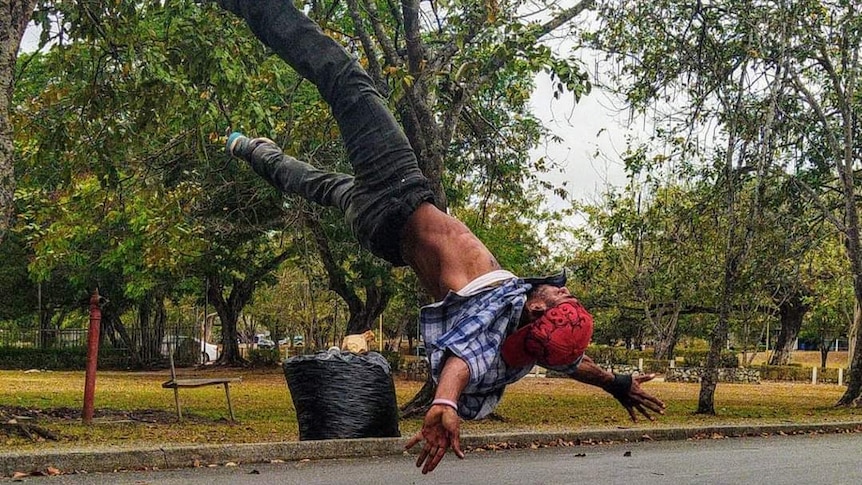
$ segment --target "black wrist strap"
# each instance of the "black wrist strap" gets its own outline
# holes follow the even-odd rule
[[[628,396],[630,390],[632,385],[633,379],[630,374],[618,374],[614,373],[614,378],[611,384],[610,384],[604,389],[616,398]]]

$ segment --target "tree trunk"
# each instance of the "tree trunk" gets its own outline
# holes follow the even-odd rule
[[[365,286],[365,299],[364,303],[348,282],[346,272],[341,262],[337,261],[329,246],[329,241],[318,218],[311,214],[306,214],[304,218],[306,225],[311,232],[328,277],[330,289],[340,296],[350,310],[346,330],[347,335],[360,334],[373,328],[377,319],[384,311],[392,294],[391,290],[383,281],[391,276],[391,272],[367,282]]]
[[[857,336],[862,326],[862,308],[859,301],[856,301],[854,308],[854,312],[853,317],[848,334],[848,354],[847,367],[849,368],[853,360],[855,355]]]
[[[426,380],[423,386],[413,398],[401,408],[401,418],[406,419],[411,417],[424,415],[430,407],[432,401],[436,392],[436,385],[430,377]]]
[[[804,295],[798,292],[786,299],[779,304],[779,314],[781,327],[769,365],[787,365],[790,361],[793,345],[801,328],[805,314],[809,311],[809,306],[804,303]]]
[[[164,302],[164,297],[156,293],[150,293],[145,297],[143,302],[138,306],[138,313],[140,337],[140,345],[137,350],[139,354],[141,362],[148,363],[152,363],[162,359],[161,351],[161,347],[165,332],[165,328],[166,312]],[[173,346],[179,342],[172,342]],[[167,349],[170,351],[176,349]]]
[[[658,336],[654,347],[654,358],[657,360],[669,360],[673,358],[676,342],[677,344],[677,336],[673,334],[671,335],[662,335]]]
[[[13,135],[10,117],[10,111],[15,80],[15,70],[18,52],[23,35],[35,7],[35,0],[0,0],[0,244],[4,240],[11,222],[13,207],[15,184],[13,165],[14,157]]]
[[[821,359],[821,368],[825,369],[827,366],[828,355],[833,339],[829,339],[821,338],[819,347]]]
[[[856,335],[850,344],[854,350],[849,365],[848,378],[847,382],[848,386],[846,391],[839,400],[836,405],[843,406],[859,405],[862,400],[862,354],[859,350],[862,346],[862,331],[860,331],[860,323],[859,312],[855,313],[853,327],[850,334]],[[856,301],[858,307],[862,302],[862,281],[858,281],[862,275],[854,274],[854,289]]]
[[[239,316],[242,306],[238,309],[230,302],[235,299],[232,294],[227,300],[224,297],[224,287],[219,278],[211,276],[208,288],[209,298],[219,316],[222,326],[222,352],[217,361],[217,364],[232,366],[241,366],[246,363],[239,351],[239,346],[237,340],[238,334],[238,324]]]
[[[678,337],[678,325],[679,317],[682,307],[677,301],[671,304],[671,312],[666,312],[668,305],[662,304],[654,316],[650,310],[648,302],[645,312],[647,318],[654,330],[656,337],[656,341],[654,349],[655,358],[659,360],[666,360],[672,358],[675,347]],[[642,341],[642,333],[638,340]]]

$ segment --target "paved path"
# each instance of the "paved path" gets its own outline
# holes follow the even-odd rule
[[[862,449],[862,433],[825,434],[632,443],[469,453],[464,461],[449,455],[433,474],[423,476],[413,465],[413,457],[405,455],[206,468],[165,471],[109,473],[27,478],[24,483],[44,485],[76,484],[81,485],[109,484],[130,485],[197,485],[327,484],[336,483],[367,484],[399,483],[432,484],[564,484],[581,483],[638,485],[645,484],[740,484],[747,483],[856,485],[862,482],[862,468],[859,456]]]

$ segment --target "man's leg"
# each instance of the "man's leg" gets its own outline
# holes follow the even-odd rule
[[[250,139],[238,133],[232,133],[228,139],[227,150],[229,154],[246,160],[256,173],[282,192],[297,194],[308,200],[324,206],[333,206],[346,213],[351,202],[355,177],[345,174],[323,171],[311,165],[284,154],[280,148],[271,140],[264,138]]]
[[[222,6],[245,19],[257,37],[304,77],[313,83],[330,106],[340,129],[355,176],[352,200],[344,213],[354,233],[363,245],[379,256],[397,265],[404,264],[399,251],[401,231],[406,220],[422,202],[433,202],[434,196],[421,172],[409,142],[368,75],[355,60],[337,42],[325,35],[315,23],[294,7],[290,0],[218,0]]]

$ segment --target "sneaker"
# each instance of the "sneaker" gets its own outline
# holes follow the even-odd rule
[[[226,152],[230,155],[239,158],[245,158],[251,154],[255,147],[261,143],[269,143],[274,144],[274,142],[268,138],[263,137],[251,139],[238,132],[233,132],[228,137],[226,145]]]

